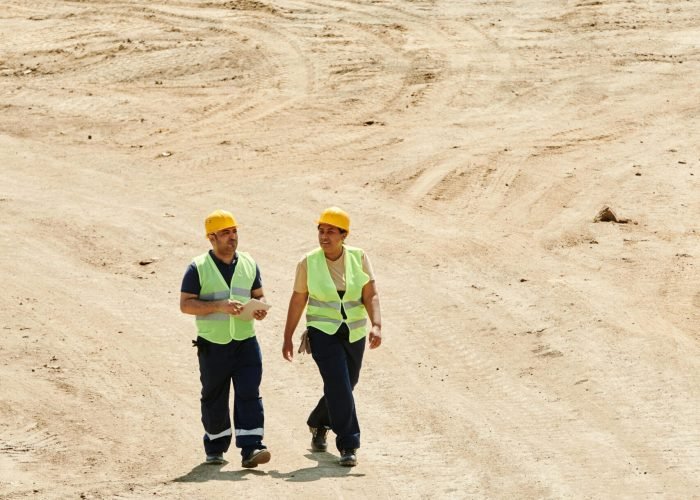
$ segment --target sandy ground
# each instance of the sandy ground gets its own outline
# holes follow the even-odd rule
[[[0,304],[0,498],[450,498],[700,498],[700,98],[700,2],[691,1],[236,0],[3,0],[0,9],[0,259],[4,292]],[[257,328],[266,363],[262,389],[271,462],[255,470],[242,470],[235,451],[221,468],[202,465],[198,370],[193,349],[194,321],[178,311],[179,285],[188,262],[208,247],[202,235],[202,218],[215,207],[232,210],[240,222],[240,249],[252,252],[260,266],[272,312]],[[374,263],[383,306],[385,344],[367,354],[356,396],[364,438],[356,469],[339,468],[336,453],[311,453],[305,419],[322,388],[311,358],[281,359],[282,332],[296,261],[316,244],[314,218],[327,205],[341,205],[353,215],[351,244],[365,248]],[[605,204],[628,223],[592,222]]]

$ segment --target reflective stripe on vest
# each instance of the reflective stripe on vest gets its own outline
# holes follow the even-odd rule
[[[230,287],[226,283],[209,253],[208,252],[195,258],[194,261],[198,271],[201,288],[198,298],[205,301],[231,299],[246,303],[250,298],[250,291],[256,275],[256,263],[249,254],[242,252],[237,252],[238,259]],[[243,340],[255,335],[253,321],[243,321],[224,313],[213,313],[206,315],[197,315],[196,320],[198,335],[213,343],[226,344],[233,340]]]
[[[361,301],[363,286],[369,282],[369,277],[364,271],[362,265],[363,250],[344,245],[345,273],[346,289],[342,300],[330,275],[323,250],[319,248],[307,254],[307,284],[309,292],[309,297],[306,310],[306,321],[307,327],[313,327],[328,334],[335,334],[342,323],[346,323],[350,332],[349,338],[350,342],[354,342],[365,337],[368,330],[368,325],[366,309]],[[345,311],[347,319],[342,319],[341,306]]]

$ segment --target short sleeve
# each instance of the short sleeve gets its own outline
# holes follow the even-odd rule
[[[252,285],[251,290],[254,290],[262,288],[262,282],[261,275],[259,267],[256,262],[256,275]]]
[[[294,285],[293,290],[298,293],[302,293],[303,294],[308,293],[307,274],[307,268],[306,255],[297,263]]]
[[[362,259],[363,266],[363,270],[367,275],[368,273],[370,281],[374,281],[376,279],[375,278],[372,266],[370,261],[366,253],[363,250],[363,261]]]
[[[181,292],[190,294],[199,295],[201,290],[201,288],[198,271],[195,263],[193,261],[188,267],[183,278],[181,286]]]

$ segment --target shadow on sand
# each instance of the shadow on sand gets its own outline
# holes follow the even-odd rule
[[[358,477],[362,477],[366,474],[353,473],[353,468],[339,466],[337,457],[329,453],[308,453],[305,457],[317,463],[313,466],[286,472],[282,472],[278,470],[252,469],[222,470],[229,462],[219,465],[214,465],[203,463],[196,466],[185,475],[175,478],[171,482],[194,482],[219,481],[242,481],[247,480],[247,476],[252,475],[262,476],[267,475],[273,478],[293,482],[310,482],[325,478]]]

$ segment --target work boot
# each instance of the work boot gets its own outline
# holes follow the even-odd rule
[[[242,459],[242,467],[247,468],[254,468],[261,464],[269,463],[271,456],[270,452],[266,449],[255,449]]]
[[[326,438],[329,428],[322,426],[317,428],[311,427],[310,428],[312,435],[311,445],[312,451],[327,451],[327,442]]]
[[[216,465],[220,465],[224,463],[224,461],[223,454],[218,453],[220,454],[209,454],[206,456],[205,463],[207,464]]]
[[[341,456],[338,463],[342,466],[352,467],[357,464],[356,451],[355,449],[346,449],[341,451]]]

